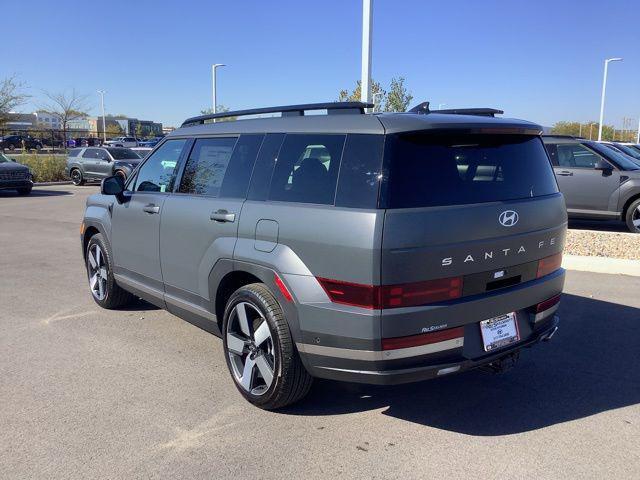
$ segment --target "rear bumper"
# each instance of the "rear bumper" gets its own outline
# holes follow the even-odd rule
[[[381,385],[390,385],[415,382],[431,379],[450,374],[458,373],[487,365],[513,355],[524,348],[528,348],[540,342],[551,338],[558,328],[559,320],[558,315],[553,315],[550,320],[539,330],[525,340],[520,342],[509,348],[475,359],[466,359],[462,357],[457,360],[423,366],[390,370],[357,370],[325,366],[318,366],[313,368],[313,375],[322,378],[342,381]]]

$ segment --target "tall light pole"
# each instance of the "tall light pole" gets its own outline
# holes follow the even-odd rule
[[[212,67],[212,111],[215,115],[217,109],[216,92],[216,69],[219,67],[227,66],[224,64],[213,64]]]
[[[606,90],[606,86],[608,71],[608,63],[615,61],[622,61],[622,58],[617,57],[615,58],[606,59],[604,65],[604,75],[602,89],[601,100],[600,119],[598,137],[598,141],[602,141],[602,133],[604,117],[605,96]]]
[[[636,142],[638,144],[640,144],[640,119],[639,117],[638,129],[637,133]]]
[[[101,99],[102,120],[103,132],[103,141],[106,142],[106,121],[105,114],[104,101],[104,97],[105,93],[108,93],[104,90],[97,90],[97,93],[100,95]]]
[[[371,103],[371,68],[372,62],[371,58],[372,42],[371,34],[372,28],[372,14],[373,0],[363,0],[362,25],[362,43],[361,76],[361,101],[365,103]]]

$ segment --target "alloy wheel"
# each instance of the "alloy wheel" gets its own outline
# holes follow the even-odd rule
[[[71,173],[71,177],[72,181],[75,185],[79,185],[79,184],[81,180],[81,175],[79,171],[80,170],[74,169]]]
[[[248,302],[239,302],[231,311],[227,324],[226,339],[227,349],[234,377],[239,385],[247,392],[257,396],[264,394],[269,388],[273,382],[275,361],[274,350],[274,343],[268,323],[258,307]]]
[[[96,299],[100,301],[104,300],[108,293],[107,289],[108,269],[105,261],[104,254],[98,244],[94,242],[89,249],[87,261],[88,261],[89,279],[91,292]]]
[[[632,215],[632,223],[636,230],[640,232],[640,205],[638,205],[638,206],[634,211]]]

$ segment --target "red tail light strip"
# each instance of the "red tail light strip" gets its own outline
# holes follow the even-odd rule
[[[464,327],[458,327],[454,328],[428,333],[409,336],[389,338],[382,338],[382,350],[390,350],[407,348],[420,346],[444,342],[445,341],[464,337]]]

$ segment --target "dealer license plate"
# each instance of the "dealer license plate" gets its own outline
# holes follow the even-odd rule
[[[505,314],[479,322],[485,351],[488,352],[505,347],[520,340],[520,336],[515,312]]]

